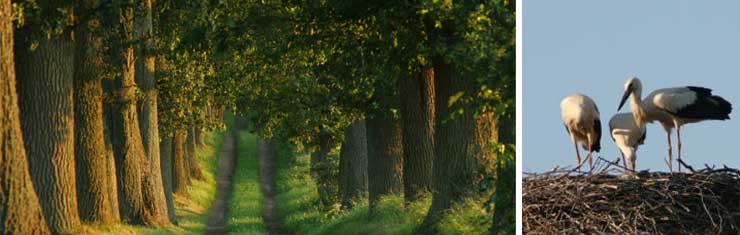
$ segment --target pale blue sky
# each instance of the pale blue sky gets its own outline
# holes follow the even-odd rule
[[[740,115],[740,34],[740,1],[597,1],[587,0],[571,1],[523,0],[523,68],[523,149],[523,172],[542,172],[557,166],[575,165],[575,152],[560,118],[559,104],[562,98],[574,92],[581,92],[593,98],[600,108],[603,130],[602,151],[596,155],[612,160],[620,155],[608,133],[608,121],[616,111],[623,89],[623,85],[629,75],[635,75],[643,81],[643,96],[657,88],[691,85],[708,87],[732,103],[735,109],[729,121],[708,121],[685,125],[682,129],[683,152],[682,157],[690,165],[701,166],[705,163],[740,167]],[[646,142],[638,151],[637,168],[665,171],[666,144],[665,133],[658,123],[649,124]],[[629,112],[627,103],[621,112]]]

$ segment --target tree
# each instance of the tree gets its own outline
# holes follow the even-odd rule
[[[420,234],[435,234],[437,224],[442,215],[450,208],[466,199],[480,201],[489,199],[495,184],[488,180],[489,176],[496,174],[497,156],[501,153],[494,148],[499,145],[497,121],[503,116],[511,113],[513,109],[514,53],[514,28],[515,22],[512,11],[500,1],[488,1],[481,4],[464,2],[453,5],[439,2],[429,3],[425,7],[426,30],[429,34],[430,43],[435,49],[432,53],[431,61],[435,74],[436,115],[435,134],[435,156],[433,168],[434,176],[432,205],[421,227],[416,232]]]
[[[146,208],[156,222],[160,224],[165,224],[169,223],[168,210],[164,192],[160,165],[159,134],[159,129],[157,109],[157,93],[156,82],[154,78],[155,72],[155,64],[156,60],[153,50],[152,0],[139,0],[136,9],[136,15],[134,20],[135,26],[134,30],[136,39],[142,42],[137,44],[135,52],[135,79],[136,83],[140,88],[144,98],[138,102],[138,119],[140,126],[141,139],[143,144],[145,155],[144,160],[148,166],[147,170],[143,171],[143,194]]]
[[[73,107],[74,47],[72,32],[69,27],[73,18],[73,4],[67,0],[42,5],[34,9],[27,9],[29,14],[37,17],[28,18],[26,23],[20,27],[15,36],[16,40],[15,49],[16,75],[18,79],[18,100],[21,122],[31,176],[47,222],[52,233],[76,233],[81,227],[78,213],[75,172],[74,149],[74,111]],[[39,90],[46,91],[40,96]],[[57,22],[50,25],[46,22]]]
[[[169,220],[174,223],[176,222],[176,217],[174,205],[173,192],[173,171],[174,167],[173,162],[173,137],[163,135],[160,144],[160,159],[161,173],[163,184],[163,186]]]
[[[370,116],[367,120],[367,142],[368,154],[368,181],[370,213],[373,214],[380,197],[395,193],[399,193],[403,190],[402,179],[403,150],[401,136],[401,130],[399,122],[392,117],[385,115]]]
[[[147,213],[143,192],[143,171],[150,169],[144,157],[145,153],[140,131],[136,103],[137,86],[135,82],[135,61],[134,48],[130,45],[134,40],[134,1],[130,0],[121,3],[118,11],[119,23],[116,28],[119,32],[119,47],[117,52],[120,68],[120,74],[113,82],[112,96],[114,100],[111,106],[111,136],[115,158],[118,179],[119,205],[122,219],[133,224],[154,224],[158,223],[152,215]]]
[[[320,132],[318,139],[318,149],[311,154],[310,164],[311,162],[310,173],[317,185],[317,191],[320,201],[323,206],[329,206],[334,203],[337,189],[334,186],[331,171],[331,165],[329,155],[333,147],[335,146],[334,141],[328,133]]]
[[[200,165],[197,159],[195,132],[196,127],[190,127],[188,130],[188,134],[186,140],[186,152],[187,160],[189,168],[188,171],[192,179],[203,180],[204,178]]]
[[[426,67],[414,77],[398,79],[398,91],[400,98],[400,111],[403,140],[403,155],[404,195],[406,203],[415,201],[421,195],[426,192],[430,192],[432,184],[432,168],[434,155],[434,72],[432,68]]]
[[[119,220],[117,204],[112,201],[117,200],[114,196],[116,192],[109,190],[110,185],[115,183],[115,177],[109,177],[115,174],[115,169],[108,166],[113,157],[106,152],[103,115],[103,89],[101,81],[106,66],[103,55],[104,37],[100,26],[101,22],[98,18],[99,13],[94,12],[101,4],[96,0],[88,0],[80,3],[76,11],[87,16],[86,21],[81,23],[75,33],[76,40],[74,82],[75,151],[75,158],[77,173],[77,199],[81,220],[102,224],[112,224]]]
[[[0,94],[4,97],[0,103],[0,156],[0,234],[50,234],[31,180],[21,130],[16,91],[13,45],[13,30],[10,0],[1,0],[0,5]]]
[[[359,120],[354,122],[345,128],[344,141],[341,146],[340,155],[339,182],[339,191],[341,199],[342,209],[347,210],[352,208],[356,201],[362,200],[367,198],[368,189],[367,144],[366,128],[364,120]]]
[[[173,170],[173,183],[172,181],[173,188],[173,192],[181,194],[186,192],[185,190],[189,184],[189,180],[190,176],[188,168],[186,164],[185,145],[186,134],[182,131],[176,133],[172,139],[172,148]]]

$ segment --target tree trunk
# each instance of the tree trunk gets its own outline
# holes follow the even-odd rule
[[[108,182],[110,183],[107,188],[110,198],[110,207],[114,210],[113,217],[114,221],[121,221],[119,202],[118,199],[118,182],[115,157],[111,136],[111,126],[113,115],[109,104],[103,104],[103,123],[104,131],[105,151],[109,175],[108,176]],[[103,84],[104,93],[109,94],[112,90],[112,81],[104,79]]]
[[[492,197],[494,206],[493,219],[492,225],[489,229],[489,234],[515,234],[516,212],[515,208],[516,176],[516,166],[513,155],[511,159],[499,164],[496,170],[496,176],[495,195]]]
[[[20,124],[19,110],[17,101],[13,47],[13,30],[10,0],[0,0],[0,94],[3,98],[0,102],[0,206],[0,234],[49,234],[50,232],[43,215],[39,201],[32,184]]]
[[[196,147],[203,147],[205,146],[205,142],[204,137],[205,132],[203,128],[199,126],[196,126],[195,133],[195,139]]]
[[[345,210],[350,210],[356,202],[367,198],[368,184],[367,140],[365,123],[364,119],[354,122],[345,128],[345,133],[344,141],[341,147],[340,154],[339,183],[339,190],[341,198],[342,208]]]
[[[402,192],[402,159],[403,151],[400,125],[398,121],[384,115],[381,115],[367,119],[368,180],[369,198],[369,207],[372,214],[381,196]]]
[[[417,232],[421,234],[437,234],[436,226],[444,211],[450,208],[455,203],[460,202],[467,198],[475,199],[480,198],[479,185],[485,174],[493,174],[492,169],[495,164],[495,155],[491,143],[496,142],[498,137],[494,115],[490,111],[476,114],[471,106],[459,100],[449,106],[449,102],[452,97],[462,91],[466,94],[475,94],[478,88],[475,79],[462,77],[460,71],[452,64],[440,60],[435,62],[436,114],[435,139],[435,156],[433,168],[434,178],[433,197],[432,204],[423,224]],[[463,113],[455,113],[460,109],[464,109]]]
[[[513,234],[515,231],[515,220],[516,212],[515,208],[516,172],[516,160],[514,155],[510,155],[508,159],[499,159],[496,171],[496,176],[495,195],[491,198],[494,204],[493,223],[489,230],[489,234]],[[500,143],[508,145],[514,145],[516,136],[515,130],[516,123],[514,114],[505,115],[499,119],[499,139]]]
[[[189,184],[189,172],[186,163],[187,162],[185,146],[186,134],[184,131],[180,131],[175,134],[172,140],[173,175],[172,179],[173,191],[174,193],[183,194],[186,192],[187,187]]]
[[[205,179],[199,163],[197,159],[196,145],[195,136],[195,131],[196,127],[192,127],[188,129],[188,134],[186,142],[186,146],[188,154],[188,159],[187,159],[189,167],[189,172],[192,179],[201,180]]]
[[[122,219],[132,224],[156,224],[157,222],[153,216],[147,213],[145,206],[142,183],[144,185],[143,175],[149,168],[144,156],[145,152],[141,137],[136,106],[136,85],[134,77],[134,51],[132,47],[121,48],[121,75],[114,83],[113,97],[115,98],[111,111],[112,115],[111,132],[118,179],[119,205]],[[120,14],[122,37],[124,41],[131,41],[133,37],[133,24],[134,12],[132,6],[125,6]]]
[[[408,203],[415,201],[423,194],[431,191],[432,181],[432,169],[434,152],[434,70],[430,67],[425,67],[416,77],[398,79],[398,90],[400,98],[400,105],[401,121],[403,140],[403,166],[404,192],[405,202]]]
[[[162,179],[160,163],[159,136],[157,106],[157,93],[156,82],[154,78],[155,70],[155,56],[151,53],[153,40],[150,38],[152,34],[152,0],[143,0],[138,2],[137,12],[135,20],[135,34],[137,39],[144,39],[136,48],[135,65],[135,79],[143,94],[143,100],[138,102],[139,111],[138,115],[141,137],[145,153],[145,160],[148,166],[148,170],[144,171],[143,177],[144,183],[143,194],[146,208],[148,211],[159,224],[168,224],[169,220]]]
[[[70,31],[66,31],[47,39],[40,39],[38,47],[32,51],[28,40],[34,37],[38,26],[28,25],[16,33],[16,74],[18,81],[18,101],[24,140],[32,179],[48,225],[52,233],[65,234],[78,232],[81,227],[77,206],[74,151],[74,114],[73,105],[74,45]],[[70,6],[47,6],[41,11],[50,11]]]
[[[332,147],[330,136],[322,132],[319,137],[319,149],[311,154],[311,165],[310,169],[311,175],[317,185],[317,190],[321,204],[324,206],[329,206],[333,204],[335,192],[331,180],[330,163],[328,157]]]
[[[167,207],[167,211],[170,222],[176,223],[176,216],[174,207],[173,192],[173,157],[173,137],[165,137],[160,144],[160,157],[161,173],[163,184],[165,199]]]
[[[75,33],[76,45],[74,85],[75,133],[75,156],[77,171],[77,179],[78,209],[82,220],[98,224],[112,224],[118,222],[118,208],[114,206],[110,186],[113,183],[110,176],[115,174],[109,166],[111,159],[106,150],[105,141],[103,114],[103,89],[101,81],[104,63],[103,58],[103,38],[95,31],[100,30],[100,20],[91,11],[99,6],[97,0],[88,0],[83,3],[80,12],[91,15],[86,22],[83,22]]]

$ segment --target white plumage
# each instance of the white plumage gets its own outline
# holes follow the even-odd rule
[[[601,127],[599,110],[593,100],[586,96],[581,94],[573,94],[563,99],[560,104],[561,110],[561,117],[565,126],[566,130],[570,136],[575,148],[578,166],[579,169],[582,164],[578,147],[578,143],[581,143],[584,149],[588,151],[587,159],[589,160],[589,166],[593,167],[591,155],[595,151],[599,153],[600,149]]]
[[[645,126],[639,127],[631,113],[618,113],[611,118],[609,122],[610,133],[613,140],[619,149],[622,155],[622,160],[625,168],[636,172],[635,161],[637,157],[636,152],[639,146],[643,144],[646,136],[646,130]],[[627,163],[631,164],[628,167]]]
[[[618,110],[622,108],[627,99],[631,97],[630,102],[631,110],[638,126],[643,127],[649,122],[658,121],[663,127],[666,132],[668,147],[668,155],[666,160],[670,170],[672,173],[672,149],[670,135],[673,128],[677,131],[678,160],[680,161],[681,157],[681,148],[680,129],[683,124],[692,123],[707,120],[724,120],[728,119],[732,109],[731,104],[721,97],[712,95],[711,89],[690,86],[659,89],[652,92],[643,99],[641,99],[642,86],[640,79],[631,76],[626,82],[624,92]],[[679,163],[679,173],[681,169]]]

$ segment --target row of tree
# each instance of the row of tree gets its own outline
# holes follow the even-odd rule
[[[193,178],[203,177],[195,157],[195,146],[203,143],[203,130],[220,126],[223,110],[210,91],[206,77],[213,76],[209,61],[202,60],[204,53],[194,40],[182,40],[186,26],[171,27],[204,15],[186,12],[199,7],[170,1],[138,0],[116,1],[93,0],[75,1],[19,1],[1,0],[0,5],[0,81],[3,100],[0,109],[1,116],[0,185],[0,234],[77,234],[83,222],[105,225],[123,222],[142,225],[167,225],[176,221],[172,193],[184,193]],[[186,27],[198,27],[196,22]]]
[[[189,1],[153,0],[21,1],[2,0],[2,70],[4,119],[0,188],[2,232],[7,233],[44,233],[46,226],[56,233],[69,233],[80,227],[79,219],[107,223],[121,220],[142,225],[172,222],[171,191],[183,191],[190,175],[198,176],[197,164],[184,155],[202,135],[202,129],[217,126],[222,107],[248,114],[264,138],[284,138],[301,144],[312,151],[312,172],[323,204],[342,203],[346,210],[359,200],[370,200],[371,212],[381,196],[402,192],[409,203],[430,191],[433,195],[432,205],[419,233],[432,235],[441,216],[456,203],[471,199],[492,205],[496,220],[491,232],[503,231],[499,226],[513,225],[514,54],[514,3],[505,0],[467,1],[384,1],[328,0],[324,1],[246,0],[222,1],[203,0]],[[329,153],[341,144],[339,161]]]
[[[222,69],[238,75],[236,106],[248,110],[264,138],[280,138],[299,143],[311,152],[311,176],[317,182],[319,199],[327,207],[339,202],[347,210],[358,200],[369,200],[371,214],[382,196],[403,192],[406,202],[412,202],[431,191],[432,203],[423,225],[416,231],[420,234],[434,234],[441,217],[457,203],[471,200],[488,205],[495,217],[491,233],[514,231],[514,181],[513,146],[514,142],[515,22],[513,2],[502,0],[476,1],[328,1],[305,2],[285,1],[239,1],[223,3],[214,17],[220,22],[213,32],[217,46],[230,59]],[[339,160],[329,154],[340,144]]]

